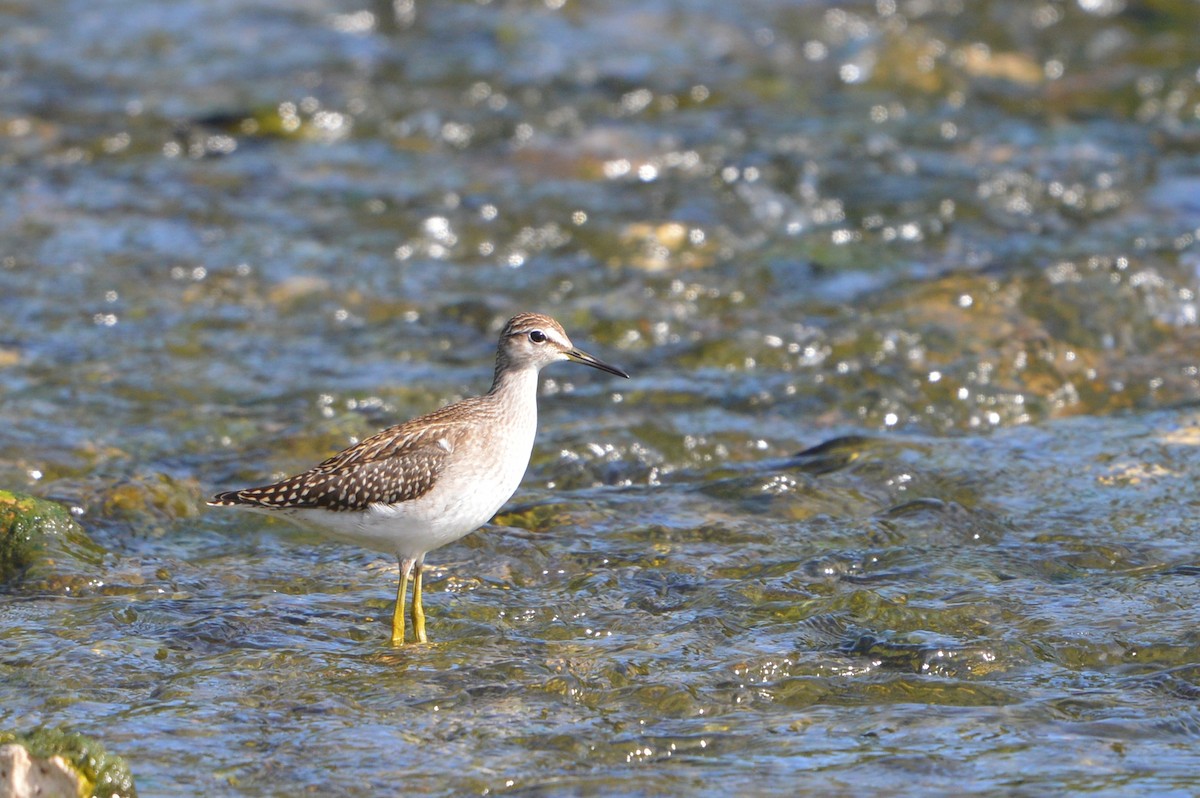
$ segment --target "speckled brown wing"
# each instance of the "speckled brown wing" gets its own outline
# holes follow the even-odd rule
[[[353,447],[342,451],[309,470],[270,485],[220,493],[210,503],[218,506],[249,505],[272,509],[308,508],[338,511],[361,511],[376,503],[393,504],[417,499],[429,491],[436,483],[454,447],[456,437],[454,429],[449,427],[423,427],[415,429],[406,424],[383,431]]]

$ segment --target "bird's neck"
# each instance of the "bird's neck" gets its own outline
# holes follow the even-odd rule
[[[503,403],[530,402],[536,404],[536,399],[539,377],[537,368],[511,368],[504,364],[498,364],[492,386],[487,395],[495,397]]]
[[[491,389],[485,398],[493,407],[495,423],[503,425],[503,429],[497,431],[510,445],[525,453],[526,463],[535,438],[538,413],[537,406],[537,396],[539,377],[537,369],[531,368],[498,370]]]

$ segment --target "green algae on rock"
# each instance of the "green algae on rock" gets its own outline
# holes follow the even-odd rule
[[[93,543],[67,509],[56,503],[24,494],[0,490],[0,583],[33,580],[50,584],[58,581],[55,577],[61,570],[62,560],[83,560],[97,563],[103,556],[103,550]]]
[[[52,788],[44,794],[63,794],[68,785],[77,795],[95,798],[131,798],[137,795],[132,773],[122,757],[109,753],[99,741],[61,728],[40,728],[26,735],[0,731],[0,772],[6,773],[1,785],[17,791],[13,794],[42,794],[37,792],[21,793],[20,788]],[[14,767],[5,768],[10,762]]]

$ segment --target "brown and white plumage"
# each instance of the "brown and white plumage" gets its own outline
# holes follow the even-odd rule
[[[461,413],[459,403],[399,425],[388,428],[335,455],[306,471],[273,484],[217,494],[209,504],[216,506],[252,505],[270,510],[309,508],[335,512],[364,511],[375,503],[392,504],[415,500],[426,494],[436,482],[448,456],[454,451],[454,440],[470,428],[461,423],[439,421],[438,416]]]
[[[511,318],[500,335],[493,384],[486,395],[469,398],[380,432],[301,473],[269,485],[219,493],[208,504],[215,506],[231,506],[281,516],[346,541],[397,555],[400,561],[401,579],[393,621],[393,643],[404,642],[403,603],[407,578],[415,570],[412,622],[419,641],[425,642],[421,579],[425,553],[466,535],[488,521],[514,493],[528,464],[536,429],[536,395],[539,369],[553,362],[570,359],[626,378],[628,374],[575,348],[559,323],[542,314],[522,313]]]

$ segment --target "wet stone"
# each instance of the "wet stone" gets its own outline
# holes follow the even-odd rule
[[[103,558],[105,552],[92,541],[66,508],[53,502],[27,495],[0,490],[0,583],[19,585],[25,589],[67,587],[76,582],[86,582],[87,576],[79,571],[94,568]]]
[[[96,798],[136,798],[137,793],[130,767],[123,758],[109,752],[102,743],[84,735],[61,728],[42,727],[28,733],[0,731],[0,790],[7,796],[92,796]]]

